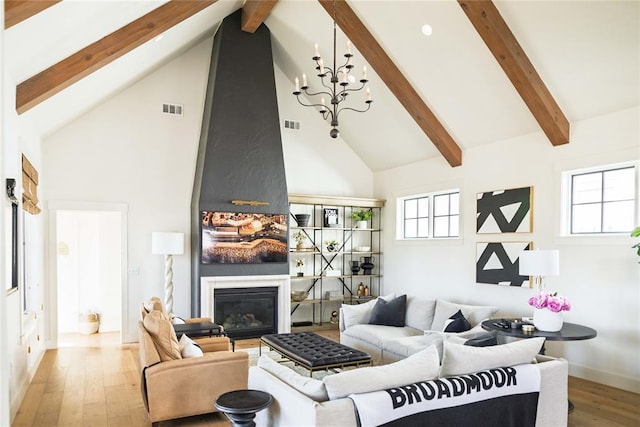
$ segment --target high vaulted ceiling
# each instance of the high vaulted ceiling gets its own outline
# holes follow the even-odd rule
[[[356,70],[368,63],[370,86],[376,100],[368,113],[345,115],[340,124],[341,136],[374,172],[437,156],[455,167],[463,162],[465,149],[533,132],[544,131],[547,144],[559,145],[570,142],[570,123],[640,104],[640,1],[550,1],[400,0],[337,0],[336,21],[354,43]],[[133,83],[211,35],[225,16],[244,6],[243,29],[250,31],[263,20],[272,32],[275,64],[292,80],[304,72],[311,75],[313,45],[318,42],[323,58],[331,57],[333,1],[327,0],[269,0],[244,2],[231,0],[178,2],[150,1],[5,1],[5,62],[18,88],[18,112],[32,119],[44,136]],[[420,32],[423,23],[433,26],[433,35],[426,37]],[[345,34],[338,30],[338,49],[347,44]],[[149,41],[166,27],[162,42]],[[281,89],[289,97],[293,86]]]

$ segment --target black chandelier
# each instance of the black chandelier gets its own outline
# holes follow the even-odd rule
[[[325,66],[322,58],[319,53],[318,47],[315,43],[315,53],[312,59],[316,62],[316,69],[322,85],[326,89],[315,93],[309,92],[306,75],[302,73],[302,87],[297,76],[295,80],[295,89],[293,93],[301,105],[309,107],[320,107],[319,111],[325,120],[329,118],[332,128],[329,135],[333,138],[337,138],[339,134],[338,125],[338,116],[344,109],[362,113],[369,110],[373,101],[368,86],[366,90],[366,108],[359,109],[342,105],[350,92],[356,92],[365,88],[367,83],[366,66],[363,66],[362,78],[358,81],[362,84],[357,88],[351,88],[350,84],[355,83],[356,79],[350,73],[354,66],[352,62],[351,43],[347,40],[347,51],[344,55],[346,62],[342,65],[336,68],[336,4],[334,0],[333,11],[333,67]],[[307,104],[301,101],[300,96],[303,90],[307,98],[320,96],[320,103]],[[331,101],[329,107],[325,101],[325,95]]]

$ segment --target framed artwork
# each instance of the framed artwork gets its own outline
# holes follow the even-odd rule
[[[275,214],[202,211],[201,239],[202,264],[244,264],[267,263],[282,263],[287,262],[288,250],[288,235],[287,214]]]
[[[323,227],[338,227],[339,223],[338,208],[323,208]]]
[[[529,276],[521,276],[519,273],[519,258],[520,252],[532,249],[532,242],[478,242],[476,254],[476,282],[480,283],[519,287],[531,287]]]
[[[477,225],[476,230],[478,234],[503,233],[528,233],[532,232],[532,205],[533,187],[522,187],[513,189],[490,191],[492,192],[478,193],[477,198]]]

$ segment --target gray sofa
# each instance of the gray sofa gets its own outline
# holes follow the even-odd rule
[[[479,324],[483,319],[491,317],[497,311],[497,307],[457,304],[446,301],[409,297],[406,303],[404,326],[369,324],[376,300],[356,306],[343,305],[340,311],[340,329],[341,343],[371,354],[376,366],[354,369],[326,376],[321,380],[297,373],[288,367],[275,362],[265,355],[249,371],[249,388],[270,392],[274,398],[273,405],[257,414],[257,424],[263,426],[328,426],[337,427],[358,425],[358,410],[354,401],[376,394],[389,395],[389,390],[431,381],[436,384],[443,377],[445,383],[453,383],[456,379],[493,369],[527,369],[539,378],[539,393],[536,402],[528,407],[535,415],[535,426],[542,427],[567,426],[567,389],[568,367],[566,360],[546,357],[538,354],[545,339],[537,338],[516,341],[489,347],[475,347],[463,344],[469,339],[485,333]],[[468,322],[471,329],[457,333],[443,332],[452,315],[461,313]],[[519,391],[509,390],[502,401],[509,411],[525,412],[520,406],[511,404],[510,399],[521,396]],[[457,404],[452,403],[454,416],[458,416]],[[391,302],[394,295],[382,297]]]

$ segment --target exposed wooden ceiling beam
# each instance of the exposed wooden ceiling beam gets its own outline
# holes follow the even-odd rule
[[[4,0],[4,6],[5,10],[4,15],[5,20],[4,24],[5,30],[17,24],[61,1],[62,0],[41,0],[37,1],[33,0]]]
[[[412,117],[452,167],[462,165],[462,153],[461,149],[390,58],[354,12],[344,0],[337,0],[336,5],[336,21],[338,25],[349,39],[358,49],[398,100]],[[334,11],[334,0],[318,0],[329,15],[333,17]]]
[[[172,0],[151,12],[88,46],[21,83],[17,86],[16,101],[16,111],[21,114],[80,80],[86,76],[110,63],[216,2],[218,0],[192,0],[188,1]]]
[[[246,0],[246,1],[242,9],[241,29],[246,32],[254,33],[263,22],[266,19],[277,2],[277,0]]]
[[[554,146],[569,143],[570,133],[570,124],[515,37],[491,0],[457,0],[461,7],[524,101],[548,138]]]

